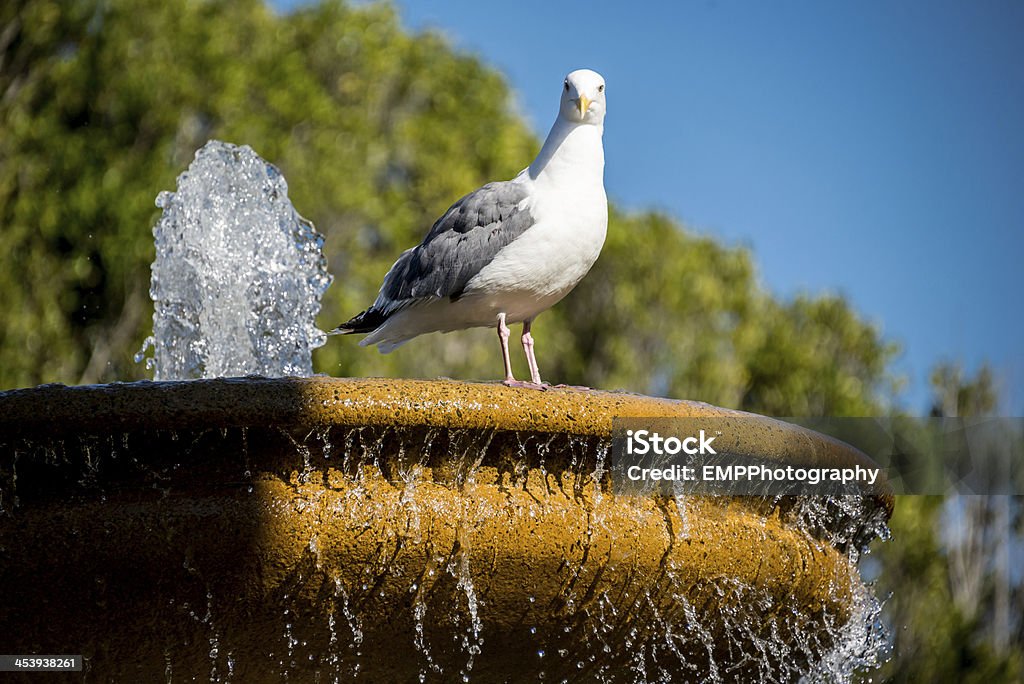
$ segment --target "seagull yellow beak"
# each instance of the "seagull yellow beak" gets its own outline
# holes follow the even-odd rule
[[[584,94],[580,94],[577,103],[578,109],[581,117],[585,115],[589,108],[591,102]]]

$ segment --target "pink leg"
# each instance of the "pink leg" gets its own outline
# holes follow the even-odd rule
[[[531,380],[534,384],[541,385],[542,381],[540,376],[539,369],[535,356],[534,349],[534,341],[530,332],[532,321],[528,320],[523,322],[523,329],[521,341],[525,352],[531,376]]]
[[[508,341],[511,332],[506,323],[506,314],[502,313],[498,315],[498,333],[501,344],[506,377],[502,384],[511,387],[519,387],[543,390],[547,388],[539,382],[539,374],[536,370],[536,364],[532,352],[532,337],[529,341],[528,360],[531,364],[531,374],[535,380],[534,382],[516,380],[512,373]],[[528,324],[524,335],[524,346],[528,335]]]
[[[505,375],[504,383],[509,384],[516,383],[512,370],[508,342],[511,332],[506,323],[506,313],[499,313],[497,320],[497,329],[502,351]]]

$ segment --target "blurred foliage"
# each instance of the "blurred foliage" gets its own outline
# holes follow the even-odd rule
[[[147,295],[156,193],[169,188],[209,137],[247,145],[283,169],[295,206],[323,232],[334,284],[325,299],[320,327],[329,328],[367,306],[396,255],[416,242],[453,200],[489,180],[511,177],[531,160],[539,145],[517,114],[504,79],[473,57],[457,54],[438,35],[404,33],[391,7],[327,2],[280,16],[260,2],[169,0],[16,0],[0,9],[0,288],[4,302],[0,341],[0,387],[139,379],[147,372],[131,358],[150,328],[151,306]],[[838,297],[804,297],[781,303],[759,286],[749,252],[694,235],[665,215],[612,212],[607,245],[594,271],[567,300],[539,319],[534,331],[546,379],[682,397],[777,414],[863,414],[883,409],[894,392],[888,365],[896,349]],[[318,371],[333,374],[497,379],[501,362],[492,330],[426,336],[386,357],[357,346],[352,338],[333,339],[314,356]],[[552,76],[552,116],[562,74]],[[526,373],[522,353],[516,353],[517,372]]]
[[[899,682],[974,682],[980,684],[1024,681],[1024,578],[1017,567],[1024,544],[1024,504],[1019,496],[900,496],[889,524],[893,541],[879,545],[874,557],[881,567],[876,588],[880,596],[889,596],[884,613],[893,641],[893,657],[877,672],[865,673],[865,679]],[[993,417],[999,405],[999,394],[990,368],[984,365],[970,378],[959,364],[941,363],[932,372],[933,417]]]
[[[931,415],[937,417],[947,416],[976,417],[990,416],[994,414],[998,404],[999,394],[992,369],[986,363],[981,367],[973,379],[965,377],[965,371],[960,364],[946,362],[935,365],[930,376],[934,397]]]
[[[864,673],[863,680],[907,683],[930,682],[972,682],[988,684],[999,682],[1020,682],[1024,677],[1024,634],[1020,633],[1020,611],[1024,601],[1018,580],[1013,596],[1000,594],[1001,586],[1009,588],[1009,580],[995,567],[991,556],[978,559],[984,564],[973,610],[965,611],[954,599],[959,580],[953,560],[959,550],[955,545],[944,542],[942,534],[946,507],[964,502],[939,496],[900,496],[890,523],[892,541],[880,546],[875,554],[882,566],[876,589],[880,596],[889,596],[884,613],[893,641],[892,658],[878,671]],[[1013,529],[994,528],[992,519],[987,522],[991,545],[1006,544],[1022,535],[1020,502],[1007,497],[969,497],[971,506],[991,507],[1010,502],[1017,518]],[[994,633],[994,620],[1000,600],[1004,601],[1003,609],[1016,612],[1015,632],[1000,636]],[[967,523],[976,525],[982,521],[974,520]]]

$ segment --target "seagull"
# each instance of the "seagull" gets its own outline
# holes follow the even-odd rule
[[[329,334],[367,333],[359,345],[376,345],[381,353],[389,353],[420,334],[495,326],[501,346],[506,386],[544,388],[535,355],[531,326],[537,316],[564,298],[590,270],[600,253],[606,237],[608,214],[604,183],[603,124],[606,110],[605,81],[601,75],[587,68],[570,72],[563,81],[558,115],[535,161],[511,180],[489,183],[456,201],[434,224],[420,245],[404,251],[387,273],[373,305],[333,330]],[[522,323],[522,342],[531,377],[530,382],[519,382],[513,376],[509,350],[510,324]]]

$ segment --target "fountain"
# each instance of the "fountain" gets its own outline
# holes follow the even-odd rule
[[[867,457],[839,442],[795,426],[703,404],[600,391],[511,389],[496,383],[256,376],[70,387],[51,385],[0,393],[0,586],[6,587],[0,630],[10,653],[83,653],[87,680],[336,681],[696,681],[849,679],[854,670],[876,664],[885,639],[879,628],[879,604],[856,570],[858,557],[869,540],[884,534],[893,498],[882,481],[861,497],[632,495],[616,491],[610,474],[613,417],[681,417],[734,421],[733,450],[778,463],[868,465]]]

